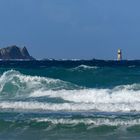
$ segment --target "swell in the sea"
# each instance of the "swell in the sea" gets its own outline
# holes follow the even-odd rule
[[[24,75],[17,71],[11,70],[4,73],[0,78],[0,109],[24,111],[51,111],[70,111],[101,112],[135,112],[140,113],[140,84],[125,85],[117,86],[111,89],[104,88],[106,89],[89,88],[81,87],[69,82],[64,81],[57,79],[53,79],[45,77],[41,77]]]
[[[35,72],[35,70],[21,71],[23,70],[9,70],[4,72],[0,71],[2,73],[0,77],[0,139],[8,139],[9,137],[12,139],[27,139],[29,136],[36,139],[52,138],[57,139],[58,137],[64,139],[70,136],[75,139],[78,133],[79,139],[87,139],[87,135],[92,137],[88,139],[103,137],[106,136],[106,139],[110,138],[111,139],[118,134],[119,139],[122,135],[126,137],[130,134],[132,137],[138,135],[139,139],[140,121],[140,85],[138,77],[139,73],[139,69],[134,67],[124,68],[104,68],[81,65],[73,68],[46,68],[42,70],[38,70],[37,72],[39,76],[35,76],[36,74],[31,74],[32,71]],[[114,86],[94,86],[96,81],[101,85],[108,80]],[[87,86],[89,84],[80,84],[81,80],[86,83],[93,82],[93,86]],[[116,84],[112,83],[119,77],[120,81]],[[125,73],[126,69],[128,73]]]

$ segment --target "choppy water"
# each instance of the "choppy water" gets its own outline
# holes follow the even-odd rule
[[[136,140],[140,139],[140,66],[135,65],[129,66],[103,66],[81,64],[73,67],[73,65],[68,67],[62,65],[60,66],[40,66],[32,68],[31,63],[29,67],[9,67],[1,66],[0,71],[0,139],[13,140],[44,139],[42,140],[55,139],[83,140],[86,139],[106,140],[119,139],[132,139]]]

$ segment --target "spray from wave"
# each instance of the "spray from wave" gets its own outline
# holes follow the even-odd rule
[[[57,79],[53,79],[44,77],[34,76],[24,75],[19,72],[14,70],[11,70],[6,72],[1,75],[0,80],[0,96],[2,97],[6,96],[6,98],[9,97],[17,97],[23,95],[28,95],[33,92],[42,90],[44,91],[51,90],[55,90],[68,89],[79,88],[79,87],[71,83],[62,81],[62,80]]]

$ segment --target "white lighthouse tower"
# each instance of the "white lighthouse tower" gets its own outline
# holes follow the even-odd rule
[[[121,49],[118,49],[118,53],[117,60],[120,61],[122,60],[122,53]]]

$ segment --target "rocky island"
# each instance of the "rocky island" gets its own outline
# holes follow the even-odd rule
[[[31,56],[26,48],[26,47],[21,48],[15,45],[11,46],[5,48],[1,48],[0,51],[0,59],[5,60],[33,60],[35,59]]]

